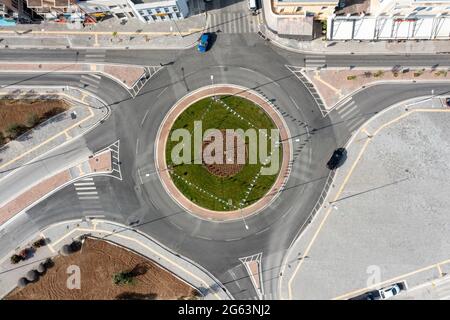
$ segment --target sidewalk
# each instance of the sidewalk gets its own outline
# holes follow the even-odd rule
[[[35,99],[43,96],[47,99],[63,99],[72,106],[69,110],[49,119],[35,128],[25,133],[21,136],[5,145],[0,150],[1,163],[0,166],[0,179],[3,179],[16,169],[25,165],[31,161],[57,147],[84,134],[96,126],[100,121],[108,116],[109,111],[100,100],[86,92],[79,89],[71,88],[49,88],[43,89],[19,87],[10,87],[0,90],[0,96],[7,97],[13,99],[22,97],[25,99]],[[69,115],[73,112],[77,113],[75,117]],[[0,196],[0,203],[4,202]]]
[[[350,176],[368,144],[375,135],[387,126],[397,120],[416,112],[446,112],[447,110],[440,99],[434,99],[430,107],[430,97],[422,97],[397,104],[381,112],[364,125],[364,128],[360,129],[345,146],[347,150],[348,158],[342,167],[336,171],[333,179],[324,192],[324,200],[317,212],[314,212],[304,230],[299,236],[291,245],[283,263],[282,277],[280,281],[280,295],[282,299],[295,299],[300,293],[296,293],[295,280],[298,273],[301,273],[301,267],[303,263],[310,263],[310,254],[312,246],[329,216],[334,215],[342,214],[333,204],[345,191],[345,187]],[[423,269],[423,272],[418,271],[410,274],[413,276],[408,278],[408,285],[413,286],[422,283],[435,273],[431,266]],[[382,283],[375,283],[374,287],[388,284],[389,280]],[[343,296],[339,298],[347,298],[351,296]],[[359,294],[355,290],[354,295]],[[365,292],[363,288],[360,293]],[[321,261],[325,264],[326,261]]]
[[[30,186],[26,189],[21,189],[19,194],[15,194],[13,198],[6,202],[4,202],[0,208],[0,226],[18,214],[22,212],[36,203],[41,201],[58,190],[71,183],[75,180],[95,174],[107,174],[112,172],[112,158],[110,150],[106,150],[88,159],[40,181],[37,181],[35,185]]]
[[[62,24],[50,23],[19,25],[12,27],[6,27],[0,28],[1,47],[10,48],[25,48],[36,47],[59,48],[75,48],[79,49],[88,48],[98,49],[102,48],[127,49],[184,49],[195,45],[206,25],[206,14],[202,13],[176,22],[170,21],[146,24],[138,21],[129,21],[123,26],[114,19],[108,20],[84,27],[80,24]]]
[[[36,268],[39,264],[49,257],[54,257],[58,255],[61,248],[81,236],[86,235],[113,243],[135,252],[153,261],[163,268],[171,272],[198,290],[207,300],[228,300],[233,298],[218,280],[202,267],[165,247],[151,238],[131,228],[107,221],[94,219],[86,221],[80,220],[63,222],[48,227],[38,234],[24,242],[20,247],[24,247],[41,236],[47,238],[49,244],[37,250],[36,254],[25,263],[14,265],[10,264],[9,255],[0,260],[0,298],[4,297],[17,286],[18,280],[31,270]]]
[[[284,49],[300,53],[323,54],[359,54],[363,55],[378,54],[423,54],[450,53],[450,41],[446,40],[433,40],[392,42],[384,41],[370,42],[366,41],[362,42],[354,41],[345,42],[333,41],[325,41],[320,38],[312,41],[300,41],[279,36],[277,33],[277,19],[282,16],[273,13],[271,5],[272,0],[262,0],[263,11],[264,13],[265,25],[261,26],[261,32],[276,45]]]

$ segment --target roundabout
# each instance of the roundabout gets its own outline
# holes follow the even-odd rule
[[[254,215],[262,210],[275,200],[289,176],[289,162],[292,156],[292,149],[289,130],[282,117],[270,103],[256,92],[240,86],[223,84],[219,85],[203,87],[185,96],[176,103],[165,117],[158,131],[155,148],[155,160],[157,171],[164,188],[174,201],[188,212],[202,219],[218,221],[230,221]]]

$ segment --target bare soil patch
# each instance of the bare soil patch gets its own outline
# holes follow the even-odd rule
[[[215,163],[214,158],[216,157],[215,150],[210,155],[212,159],[206,158],[203,155],[203,164],[210,173],[216,176],[223,177],[230,177],[235,175],[242,170],[247,160],[248,151],[247,150],[247,146],[243,140],[237,135],[231,135],[227,136],[226,130],[221,130],[222,136],[222,154],[217,156],[219,157],[221,163]],[[214,142],[214,139],[212,138],[203,141],[203,152],[207,146]],[[227,140],[233,140],[232,147],[228,151],[227,144]],[[241,156],[240,153],[244,153]]]
[[[86,239],[80,251],[67,256],[59,256],[54,259],[54,266],[46,271],[37,282],[28,284],[24,289],[17,288],[8,295],[5,299],[16,300],[91,300],[96,299],[103,300],[126,299],[187,299],[192,298],[197,294],[196,290],[156,264],[147,259],[122,248],[104,241],[90,239]],[[67,289],[66,283],[69,276],[66,269],[72,265],[80,266],[81,276],[81,289]],[[113,276],[121,272],[134,272],[132,284],[117,285],[113,283]]]
[[[0,135],[3,134],[4,139],[0,140],[0,145],[8,142],[16,137],[46,120],[69,109],[70,105],[62,100],[31,100],[26,99],[22,100],[18,99],[4,99],[0,101]]]

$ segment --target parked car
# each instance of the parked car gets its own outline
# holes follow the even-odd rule
[[[445,99],[446,106],[450,107],[450,97],[449,97]]]
[[[378,290],[379,296],[380,294],[381,299],[388,299],[400,293],[401,290],[398,284],[395,284],[388,287],[383,288]]]
[[[328,169],[333,170],[337,168],[345,161],[346,157],[346,149],[344,148],[337,148],[333,153],[327,164]]]
[[[201,53],[203,53],[207,51],[210,38],[210,34],[206,33],[205,33],[201,35],[199,42],[197,46],[198,51]]]

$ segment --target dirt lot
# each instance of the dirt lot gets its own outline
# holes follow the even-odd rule
[[[5,100],[0,100],[0,130],[6,138],[11,134],[7,131],[11,125],[16,124],[22,127],[22,130],[25,131],[33,127],[51,117],[68,109],[70,106],[62,100]],[[30,118],[34,116],[34,120]]]
[[[81,250],[68,256],[60,256],[54,259],[55,264],[36,282],[22,289],[17,288],[8,295],[5,299],[18,300],[28,299],[39,300],[43,299],[50,300],[88,300],[99,299],[103,300],[122,299],[177,299],[189,297],[193,297],[196,291],[191,287],[150,261],[129,251],[103,241],[88,239],[84,242]],[[142,274],[135,277],[133,284],[117,285],[113,284],[113,276],[117,273],[134,269],[138,265]],[[72,265],[80,266],[81,278],[81,288],[69,290],[66,286],[68,277],[67,268]]]

